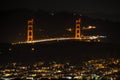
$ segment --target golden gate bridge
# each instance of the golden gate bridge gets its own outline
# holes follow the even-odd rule
[[[53,41],[68,40],[77,40],[90,42],[93,41],[100,42],[100,38],[104,38],[107,36],[98,36],[100,35],[94,36],[84,36],[81,34],[81,30],[93,29],[97,27],[93,26],[90,26],[81,28],[80,24],[81,26],[81,20],[79,17],[77,20],[76,18],[75,25],[76,23],[75,28],[75,32],[74,37],[65,37],[53,38],[49,38],[37,40],[34,40],[33,31],[34,19],[32,19],[28,20],[28,24],[27,22],[28,26],[27,31],[27,40],[26,41],[13,43],[11,44],[22,44],[31,43],[44,42]],[[70,29],[67,30],[71,31],[71,27]]]

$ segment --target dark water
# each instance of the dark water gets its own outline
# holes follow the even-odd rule
[[[92,43],[87,42],[73,41],[58,41],[60,42],[55,41],[55,42],[42,43],[28,44],[15,45],[1,44],[0,49],[1,47],[0,59],[0,63],[4,63],[13,62],[19,62],[27,64],[36,62],[40,61],[44,61],[48,62],[52,61],[65,62],[69,62],[77,64],[78,63],[88,60],[102,58],[111,58],[109,57],[116,58],[120,58],[120,49],[119,44],[106,43],[102,43],[90,42]],[[30,49],[34,48],[35,50],[33,51]]]

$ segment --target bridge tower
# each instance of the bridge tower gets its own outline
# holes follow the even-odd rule
[[[75,35],[75,39],[81,39],[81,30],[80,25],[81,19],[79,18],[80,19],[76,19],[76,24]]]
[[[33,21],[35,20],[32,19],[30,20],[28,20],[28,24],[27,35],[27,41],[29,42],[33,41]]]

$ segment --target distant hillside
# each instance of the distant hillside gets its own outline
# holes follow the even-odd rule
[[[62,62],[66,61],[74,63],[79,63],[83,61],[94,59],[105,58],[111,58],[109,57],[116,58],[120,58],[120,45],[116,44],[100,43],[90,43],[75,41],[58,41],[60,42],[43,43],[30,44],[14,45],[9,46],[9,50],[7,46],[7,48],[3,48],[3,50],[1,54],[0,55],[0,63],[17,62],[19,62],[25,64],[34,63],[39,61],[43,61],[47,62],[54,61]],[[32,49],[33,48],[36,50],[32,51]],[[5,49],[5,53],[4,51]]]
[[[27,20],[33,18],[34,18],[35,23],[34,24],[34,39],[38,39],[48,37],[63,36],[63,34],[69,34],[70,36],[74,36],[74,29],[72,33],[67,32],[66,29],[72,27],[70,28],[75,28],[75,19],[77,18],[81,18],[81,27],[87,27],[89,25],[93,25],[97,27],[95,30],[83,31],[82,30],[83,35],[103,35],[107,36],[107,41],[112,42],[116,42],[116,43],[120,41],[120,38],[116,35],[120,34],[119,28],[120,24],[119,22],[113,22],[109,20],[103,20],[99,18],[92,18],[86,14],[77,13],[67,12],[51,12],[39,10],[40,11],[34,11],[26,9],[15,9],[17,10],[4,11],[0,11],[0,17],[2,21],[0,23],[1,27],[0,28],[0,37],[1,37],[0,41],[3,42],[13,42],[24,41],[26,40],[27,26]]]

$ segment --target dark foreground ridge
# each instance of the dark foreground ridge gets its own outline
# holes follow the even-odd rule
[[[0,56],[0,63],[4,63],[13,62],[19,62],[25,64],[29,64],[34,63],[40,61],[50,62],[50,61],[67,62],[75,63],[75,64],[79,63],[83,61],[94,59],[105,58],[111,58],[109,57],[115,58],[119,58],[120,56],[120,49],[119,45],[115,44],[106,43],[98,42],[94,42],[88,43],[90,42],[71,41],[57,41],[53,42],[43,43],[27,44],[11,45],[5,44],[1,44],[0,49],[1,47]]]

